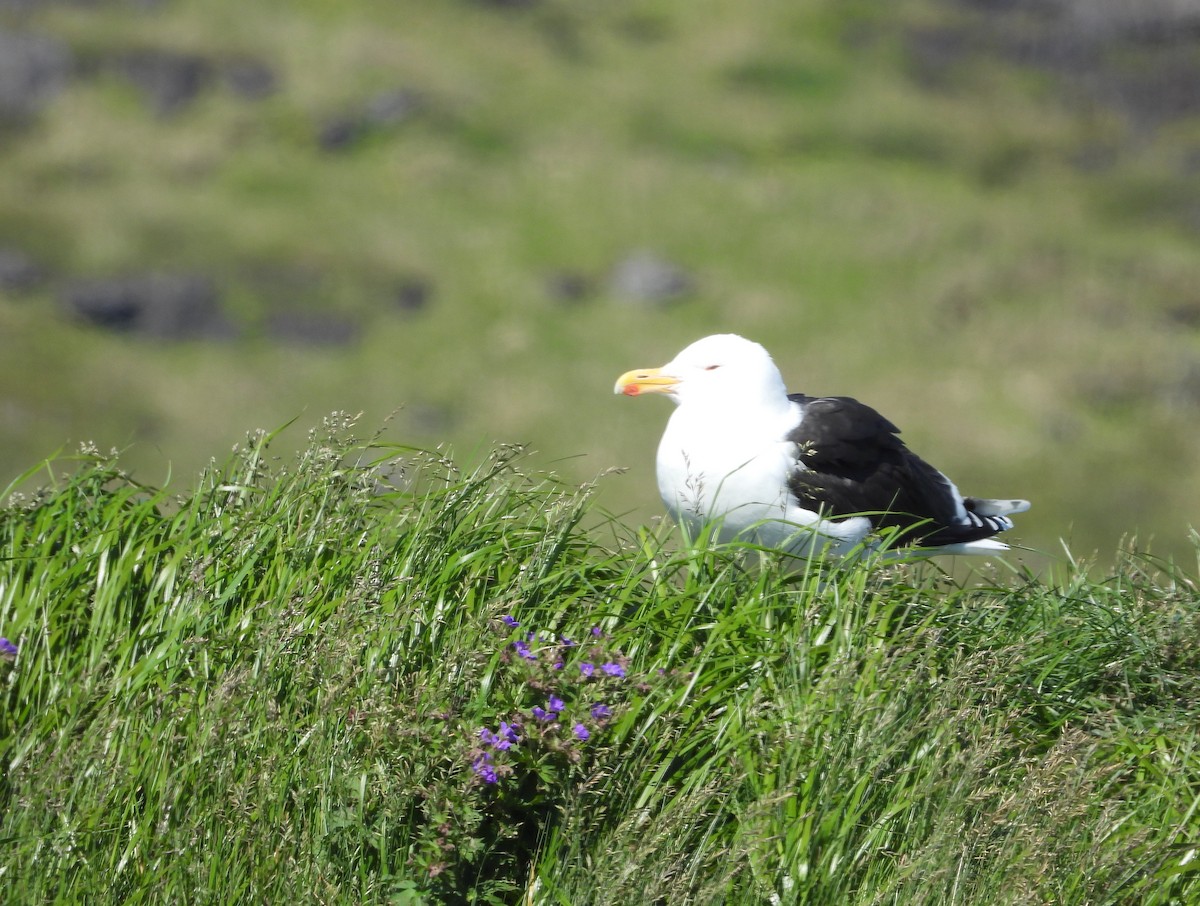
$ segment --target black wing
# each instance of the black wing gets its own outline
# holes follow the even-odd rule
[[[958,497],[948,479],[909,450],[898,436],[899,429],[874,409],[849,397],[809,398],[799,393],[788,398],[802,406],[802,421],[786,438],[796,444],[802,468],[795,469],[789,479],[789,488],[806,509],[821,510],[834,517],[868,514],[875,528],[899,528],[901,543],[935,546],[967,542],[989,537],[1008,526],[985,517],[959,522]]]

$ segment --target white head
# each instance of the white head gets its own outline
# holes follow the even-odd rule
[[[670,362],[659,368],[637,369],[623,374],[617,381],[614,392],[634,396],[644,393],[662,393],[680,406],[695,401],[711,408],[727,406],[734,409],[787,403],[785,385],[778,369],[763,346],[733,334],[719,334],[698,340],[684,349]]]

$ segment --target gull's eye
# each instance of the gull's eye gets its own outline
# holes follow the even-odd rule
[[[706,366],[704,370],[709,371],[713,371],[719,368],[721,366],[717,364],[711,364],[713,365]]]

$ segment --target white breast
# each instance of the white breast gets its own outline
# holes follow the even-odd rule
[[[681,405],[672,415],[657,451],[657,476],[660,495],[670,515],[695,533],[706,523],[716,522],[718,540],[743,539],[803,556],[811,556],[814,546],[850,549],[870,532],[869,520],[861,517],[834,523],[799,507],[786,485],[789,473],[800,466],[795,445],[784,439],[797,422],[800,410],[791,402],[786,410],[768,418],[758,411],[743,418],[712,420]],[[712,426],[718,422],[722,429],[717,433]]]

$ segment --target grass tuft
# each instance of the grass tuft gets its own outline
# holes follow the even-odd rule
[[[1176,566],[1129,554],[1101,581],[1075,566],[1054,583],[1020,573],[964,585],[929,566],[813,565],[788,575],[768,555],[623,528],[595,506],[592,491],[528,469],[523,450],[502,447],[468,468],[439,453],[356,439],[351,418],[335,413],[293,459],[274,457],[275,434],[257,433],[180,495],[136,483],[95,450],[47,466],[47,486],[0,509],[0,630],[18,651],[0,663],[0,873],[8,902],[717,903],[907,904],[984,903],[1187,904],[1200,897],[1197,820],[1200,803],[1200,660],[1193,644],[1200,621],[1195,578]]]

